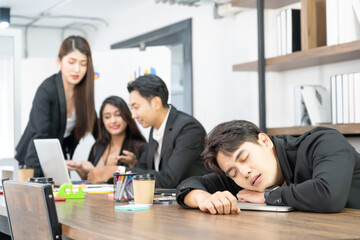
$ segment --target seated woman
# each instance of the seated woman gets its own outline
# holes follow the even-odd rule
[[[99,183],[107,181],[113,177],[113,173],[117,171],[117,165],[122,165],[130,167],[134,167],[143,150],[146,141],[131,116],[131,113],[125,101],[121,98],[117,96],[110,96],[102,103],[99,120],[99,137],[92,147],[87,161],[65,161],[69,171],[70,170],[76,170],[82,179],[86,179],[91,183]]]

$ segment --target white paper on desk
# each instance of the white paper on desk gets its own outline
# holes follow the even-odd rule
[[[113,184],[86,184],[84,185],[88,188],[100,188],[109,187],[113,187]],[[73,188],[83,187],[82,185],[84,184],[73,184]]]
[[[114,191],[114,187],[102,187],[98,188],[86,188],[82,189],[84,193],[99,192],[103,192]],[[76,189],[71,190],[75,193],[79,190],[77,189]]]

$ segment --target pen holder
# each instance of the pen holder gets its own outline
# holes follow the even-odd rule
[[[135,174],[133,173],[114,173],[114,201],[122,202],[126,202],[132,200],[134,200],[134,196],[132,179]]]

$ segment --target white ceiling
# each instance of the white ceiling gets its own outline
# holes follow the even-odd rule
[[[155,0],[73,0],[0,0],[0,7],[10,7],[11,20],[10,24],[16,26],[30,24],[35,18],[42,17],[32,24],[35,26],[64,27],[70,25],[79,26],[85,24],[91,24],[87,27],[95,27],[99,24],[106,24],[114,17],[120,14],[124,11],[126,11],[148,2],[152,2]],[[95,19],[83,19],[78,17],[93,18]],[[66,17],[57,18],[60,16],[70,16]]]

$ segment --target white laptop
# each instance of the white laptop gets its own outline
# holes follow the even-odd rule
[[[41,166],[45,177],[51,177],[54,181],[54,185],[59,186],[65,183],[71,183],[71,181],[68,173],[60,143],[58,139],[35,139],[34,142],[35,146]]]
[[[245,210],[264,211],[268,211],[283,212],[287,212],[296,210],[292,207],[288,206],[277,206],[262,204],[254,203],[242,202],[238,201],[238,206],[241,210]]]

